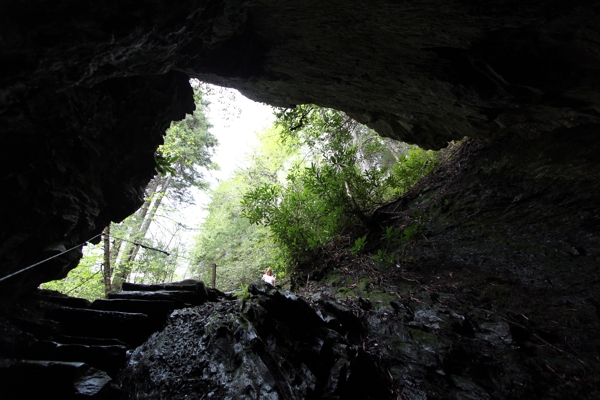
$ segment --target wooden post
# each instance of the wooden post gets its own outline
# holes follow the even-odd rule
[[[215,289],[216,283],[216,269],[217,265],[215,264],[213,264],[212,267],[212,288]]]

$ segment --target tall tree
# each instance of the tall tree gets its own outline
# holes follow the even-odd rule
[[[111,290],[112,268],[110,253],[110,223],[104,230],[103,238],[104,252],[103,273],[104,281],[105,293],[106,297]]]
[[[273,240],[268,227],[251,224],[249,220],[242,216],[241,200],[245,192],[260,184],[275,183],[284,178],[294,160],[300,155],[298,145],[291,141],[281,142],[279,129],[270,129],[258,135],[260,144],[248,157],[247,167],[239,170],[228,180],[220,182],[211,193],[211,199],[207,207],[208,215],[200,227],[200,233],[196,236],[193,253],[194,262],[190,267],[191,274],[200,279],[210,279],[211,264],[217,264],[217,287],[222,290],[232,290],[259,278],[267,267],[271,267],[280,274],[284,272],[287,262],[285,255]]]
[[[172,124],[166,133],[165,142],[159,149],[158,157],[160,173],[149,184],[146,193],[146,201],[137,213],[127,221],[129,225],[126,241],[123,246],[118,246],[119,254],[115,259],[117,265],[112,282],[113,290],[120,290],[123,281],[129,278],[140,247],[137,243],[143,243],[165,197],[178,204],[191,204],[193,200],[190,189],[193,187],[205,189],[208,185],[204,175],[205,171],[216,168],[211,158],[218,141],[209,131],[210,126],[205,114],[205,107],[207,103],[203,101],[201,93],[196,89],[196,109],[193,114],[189,115],[183,120]]]

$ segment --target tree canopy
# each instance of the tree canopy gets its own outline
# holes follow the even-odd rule
[[[230,179],[218,183],[211,191],[206,218],[201,224],[192,249],[185,249],[179,237],[179,230],[189,228],[178,222],[159,227],[156,222],[181,206],[192,203],[191,187],[207,189],[206,171],[216,168],[211,158],[218,141],[212,134],[205,113],[206,103],[196,85],[197,109],[180,122],[173,123],[167,132],[164,144],[157,153],[157,175],[147,187],[145,204],[133,215],[120,224],[112,225],[107,233],[114,239],[105,242],[103,260],[96,252],[86,260],[68,290],[83,279],[104,281],[105,291],[118,290],[124,280],[149,283],[170,281],[174,278],[179,256],[189,252],[191,256],[188,271],[195,278],[209,280],[212,265],[216,264],[218,272],[217,287],[223,290],[233,290],[259,278],[266,268],[270,267],[281,277],[285,276],[313,250],[359,226],[369,228],[371,211],[404,193],[438,164],[436,153],[384,138],[338,111],[311,105],[304,105],[289,109],[276,109],[276,126],[257,134],[259,145],[247,158],[246,166],[236,171]]]
[[[304,104],[295,108],[277,111],[277,124],[281,129],[281,139],[283,143],[291,141],[300,148],[304,156],[300,159],[293,160],[285,178],[274,182],[259,183],[245,193],[242,200],[243,214],[252,223],[268,226],[271,230],[274,241],[286,251],[290,260],[297,260],[308,251],[324,244],[355,224],[368,225],[368,214],[372,209],[401,194],[436,165],[437,161],[434,152],[427,152],[412,146],[398,146],[393,142],[384,140],[375,133],[338,111]]]
[[[201,233],[196,237],[193,253],[195,261],[191,268],[195,276],[201,279],[207,279],[212,264],[218,264],[218,287],[224,290],[233,290],[258,278],[268,266],[280,272],[285,271],[286,262],[280,249],[274,241],[268,227],[253,224],[242,215],[242,199],[245,193],[252,189],[257,185],[278,182],[286,170],[290,159],[294,158],[298,151],[297,147],[290,143],[283,144],[280,140],[280,130],[273,128],[258,135],[260,145],[248,158],[248,167],[238,171],[229,180],[220,182],[211,193],[211,200],[207,207],[208,215],[200,227]]]

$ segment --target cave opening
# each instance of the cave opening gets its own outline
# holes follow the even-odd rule
[[[181,352],[168,353],[174,367],[163,387],[140,375],[131,382],[140,398],[151,398],[168,386],[189,394],[283,398],[351,397],[362,374],[389,392],[372,395],[409,398],[536,398],[598,398],[599,269],[600,243],[598,139],[599,113],[598,5],[587,1],[516,2],[504,0],[484,5],[461,1],[387,2],[375,6],[357,1],[298,1],[291,4],[266,0],[183,1],[174,6],[159,0],[144,5],[128,0],[115,5],[69,1],[59,4],[30,0],[0,4],[0,130],[1,139],[0,276],[6,276],[100,234],[109,223],[121,221],[143,205],[144,189],[156,172],[155,152],[172,120],[182,120],[195,108],[189,77],[239,90],[250,99],[285,108],[308,103],[341,110],[385,136],[436,150],[464,136],[471,138],[457,162],[415,192],[384,208],[376,217],[377,226],[364,235],[369,243],[379,241],[389,227],[405,230],[410,219],[419,221],[418,245],[410,249],[410,258],[387,270],[372,268],[371,277],[357,274],[332,253],[315,254],[312,271],[303,276],[304,301],[262,285],[248,286],[249,300],[237,308],[229,300],[209,302],[207,308],[177,312],[162,342],[147,342],[132,327],[153,325],[152,317],[114,315],[111,323],[132,328],[114,341],[107,337],[77,343],[56,342],[61,325],[81,334],[85,324],[101,333],[109,324],[79,302],[58,296],[47,316],[34,310],[42,301],[33,291],[40,283],[64,275],[78,264],[80,253],[73,251],[0,284],[2,383],[18,382],[11,397],[42,387],[64,398],[82,396],[89,381],[99,381],[89,396],[128,395],[110,383],[127,351],[145,342],[131,362],[144,364],[142,350],[158,355],[167,347],[190,349],[191,343],[174,339],[214,329],[209,352],[197,353],[198,364],[173,362]],[[188,281],[173,289],[206,299],[220,299],[222,294]],[[252,366],[239,381],[226,374],[245,362]],[[214,325],[208,307],[233,319]],[[149,313],[163,316],[167,311],[156,303]],[[72,356],[85,353],[93,366]],[[206,354],[224,359],[212,365]],[[158,371],[167,364],[157,356]]]

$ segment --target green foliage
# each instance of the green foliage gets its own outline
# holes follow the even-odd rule
[[[438,166],[439,162],[435,152],[430,150],[426,151],[415,146],[400,160],[391,168],[386,184],[391,190],[390,195],[394,197],[401,195],[409,190],[421,179],[429,174]]]
[[[420,219],[421,213],[412,213],[415,220],[404,229],[397,228],[392,226],[388,227],[382,236],[381,240],[383,244],[383,248],[378,249],[377,253],[373,255],[373,258],[378,261],[384,266],[390,266],[396,263],[400,259],[405,258],[407,247],[418,232],[420,227]]]
[[[199,261],[193,268],[197,277],[208,275],[212,264],[217,264],[217,286],[224,290],[235,289],[259,278],[268,265],[281,275],[292,265],[301,260],[310,250],[323,245],[354,224],[365,224],[371,210],[411,188],[417,180],[430,172],[438,162],[434,153],[384,139],[340,112],[311,105],[303,105],[293,109],[277,110],[277,129],[266,132],[260,136],[261,146],[251,158],[248,167],[240,171],[230,180],[222,183],[213,191],[207,217],[196,240],[195,258]],[[388,244],[379,256],[383,262],[392,263],[396,256],[386,248],[414,236],[410,229],[406,232],[393,229],[386,233]],[[367,238],[359,238],[352,249],[355,254],[363,253]]]
[[[317,199],[318,195],[332,197],[337,193],[329,193],[325,190],[331,183],[331,177],[316,174],[314,165],[307,168],[301,168],[297,166],[288,174],[286,186],[278,183],[266,184],[247,192],[242,199],[243,215],[248,218],[251,223],[257,223],[269,227],[276,243],[290,252],[293,257],[305,251],[323,244],[338,232],[342,216],[341,207],[327,208],[327,204]]]
[[[366,237],[365,235],[364,237],[357,238],[354,245],[350,250],[351,253],[355,255],[362,254],[364,251],[367,242]]]
[[[407,243],[412,239],[413,239],[416,234],[417,233],[419,228],[419,224],[415,223],[412,223],[414,224],[408,226],[407,228],[403,230],[402,235],[399,240],[403,243]]]
[[[214,150],[218,144],[218,140],[209,130],[211,126],[206,117],[205,112],[207,104],[202,97],[202,92],[195,90],[196,110],[191,114],[186,115],[185,119],[172,123],[165,135],[165,143],[159,147],[156,157],[157,163],[157,171],[164,175],[169,172],[173,177],[169,189],[169,196],[179,202],[191,203],[190,187],[196,187],[203,190],[208,187],[203,171],[208,171],[218,168],[212,161]]]
[[[349,222],[348,212],[352,207],[347,199],[346,188],[348,181],[354,182],[357,175],[354,156],[356,149],[347,142],[351,134],[348,128],[343,114],[333,110],[322,109],[308,105],[289,110],[278,110],[278,125],[283,128],[281,132],[283,143],[292,142],[297,143],[311,162],[297,161],[292,165],[283,181],[268,182],[245,193],[242,202],[244,214],[252,223],[261,224],[270,228],[276,243],[284,248],[292,258],[297,258],[307,251],[323,244],[339,233],[340,229]]]
[[[238,292],[234,293],[234,297],[241,299],[248,299],[250,296],[250,294],[248,290],[248,284],[243,284],[245,285],[241,285],[240,289]]]
[[[360,223],[365,224],[370,210],[386,201],[396,197],[412,187],[416,181],[430,172],[437,162],[435,153],[404,145],[396,148],[373,132],[352,120],[340,112],[311,105],[303,105],[292,109],[276,110],[277,125],[282,128],[281,135],[283,143],[291,141],[298,144],[304,155],[303,159],[293,164],[284,180],[263,183],[255,186],[244,194],[242,201],[243,214],[250,222],[269,227],[276,243],[286,250],[291,259],[299,259],[310,250],[323,245],[353,224]]]
[[[156,170],[159,174],[164,175],[168,173],[175,177],[176,171],[172,164],[179,158],[176,156],[164,156],[161,150],[157,150],[155,156],[156,166]]]
[[[259,279],[268,267],[272,268],[280,277],[285,273],[288,262],[288,258],[274,242],[269,227],[252,224],[249,219],[243,216],[241,202],[243,193],[255,186],[260,187],[269,182],[276,182],[287,161],[295,153],[294,146],[278,144],[279,131],[275,130],[268,130],[259,137],[262,146],[251,157],[249,165],[246,169],[238,171],[231,179],[222,182],[211,192],[211,200],[207,208],[208,216],[200,227],[201,233],[196,237],[193,253],[196,261],[191,268],[195,277],[206,280],[210,276],[211,264],[217,264],[217,287],[222,290],[232,290]],[[264,202],[268,201],[268,192],[262,195]]]
[[[392,226],[391,226],[387,228],[385,233],[382,238],[386,243],[390,243],[390,244],[398,241],[401,236],[401,230]]]
[[[132,262],[131,269],[132,272],[130,280],[136,283],[149,284],[153,284],[173,281],[173,279],[177,265],[178,246],[174,246],[170,251],[169,255],[161,252],[145,249],[140,254],[136,260]],[[169,244],[162,241],[154,241],[150,242],[146,240],[152,247],[160,249],[169,249]]]
[[[84,250],[84,255],[79,264],[75,269],[71,270],[66,278],[45,283],[41,285],[41,289],[55,290],[70,296],[84,298],[92,301],[105,297],[102,270],[102,245],[88,245]]]
[[[396,261],[396,254],[393,252],[389,252],[389,254],[386,250],[380,249],[378,249],[377,253],[372,257],[379,262],[384,266],[389,266],[393,265]]]

